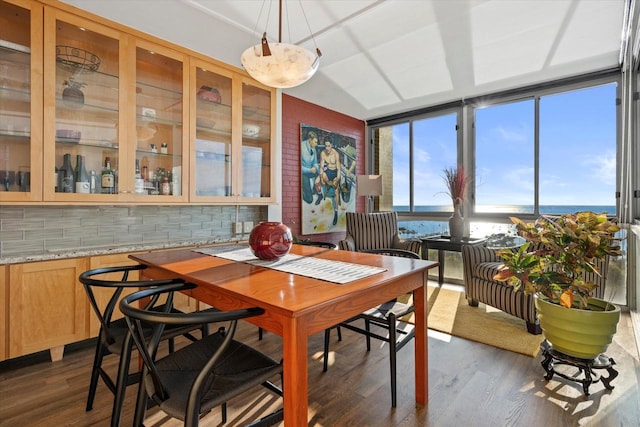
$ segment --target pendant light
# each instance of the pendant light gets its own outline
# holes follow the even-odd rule
[[[282,20],[283,0],[279,0],[279,34],[278,43],[268,44],[266,30],[263,34],[261,43],[250,47],[244,51],[241,57],[242,64],[246,71],[256,80],[268,86],[276,88],[291,88],[306,82],[314,75],[318,68],[321,54],[320,50],[316,47],[316,53],[295,45],[282,42]],[[308,21],[300,2],[301,9],[308,27]],[[309,28],[314,43],[313,34]]]

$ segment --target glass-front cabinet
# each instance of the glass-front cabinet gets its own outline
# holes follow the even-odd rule
[[[130,167],[128,176],[133,178],[129,186],[140,201],[163,201],[170,197],[171,202],[187,200],[188,194],[183,188],[187,182],[182,175],[188,172],[183,167],[183,159],[187,159],[188,135],[183,124],[188,122],[188,108],[184,104],[184,95],[188,90],[188,73],[187,58],[182,54],[139,40],[136,46],[135,86],[126,92],[131,96],[135,94],[135,101],[129,104],[135,106],[135,110],[126,115],[136,118],[134,131],[135,151],[134,164]]]
[[[25,1],[0,1],[0,202],[8,201],[23,202],[40,200],[42,196],[42,170],[42,135],[41,130],[42,108],[42,49],[40,41],[41,37],[42,6]]]
[[[47,9],[45,15],[45,75],[44,94],[45,98],[44,119],[44,173],[52,178],[44,180],[44,201],[78,201],[103,200],[116,201],[121,187],[120,176],[125,157],[121,152],[123,145],[123,133],[120,129],[121,77],[120,55],[123,35],[116,31],[53,9]]]
[[[248,79],[206,62],[193,59],[191,70],[191,108],[193,112],[191,126],[192,143],[195,147],[191,161],[191,200],[201,202],[209,201],[219,203],[241,203],[246,204],[271,202],[275,199],[272,194],[272,153],[273,128],[271,123],[275,107],[272,90],[251,84]]]
[[[274,115],[271,91],[257,86],[245,80],[242,85],[242,124],[241,133],[242,141],[241,154],[242,158],[241,173],[241,188],[240,193],[243,199],[248,198],[262,198],[271,199],[272,179],[272,131],[271,120]]]
[[[232,177],[234,156],[233,152],[232,127],[232,75],[221,70],[212,71],[211,65],[197,60],[193,60],[192,69],[192,78],[195,82],[192,91],[191,108],[195,113],[191,133],[194,137],[195,151],[191,169],[192,198],[215,200],[221,202],[228,200],[236,193]]]
[[[0,202],[107,203],[181,203],[262,204],[275,202],[274,186],[275,91],[252,80],[239,70],[156,39],[130,34],[123,27],[92,19],[46,4],[24,0],[0,0]]]

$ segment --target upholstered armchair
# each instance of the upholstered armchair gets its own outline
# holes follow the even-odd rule
[[[477,306],[481,302],[488,305],[525,320],[529,332],[533,334],[540,334],[541,332],[534,303],[534,297],[514,288],[506,283],[496,281],[492,278],[498,272],[498,268],[503,264],[497,254],[497,250],[480,246],[462,246],[463,272],[466,297],[470,306]],[[601,298],[604,293],[609,261],[609,257],[596,263],[601,275],[590,273],[586,278],[595,282],[597,286],[594,296]]]
[[[419,240],[409,239],[405,240],[400,238],[396,212],[358,213],[346,212],[346,236],[344,240],[339,241],[339,248],[343,250],[362,251],[380,249],[397,249],[406,250],[420,254],[421,244]]]

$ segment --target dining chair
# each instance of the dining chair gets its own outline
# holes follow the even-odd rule
[[[196,285],[187,283],[142,290],[124,297],[119,304],[124,315],[136,346],[144,363],[134,418],[134,426],[143,426],[148,399],[150,399],[169,415],[183,421],[186,427],[198,426],[200,416],[211,411],[216,406],[221,406],[222,423],[227,422],[227,401],[256,386],[261,385],[282,397],[282,390],[270,380],[278,374],[282,380],[282,364],[253,348],[234,339],[238,320],[261,315],[265,311],[260,308],[248,308],[231,311],[180,313],[165,312],[155,307],[159,296],[166,295],[168,304],[172,299],[175,292],[193,289]],[[202,324],[224,323],[217,331],[198,341],[189,344],[165,356],[159,356],[158,345],[164,330],[170,327],[185,327]],[[281,422],[284,410],[280,409],[250,424],[264,426]],[[145,326],[152,326],[151,336],[148,340]],[[139,305],[140,300],[149,301],[143,306]]]
[[[86,411],[90,411],[93,407],[94,400],[99,379],[102,379],[105,384],[114,395],[114,400],[111,419],[111,426],[119,426],[126,387],[139,381],[139,372],[129,374],[133,342],[124,318],[113,319],[114,311],[125,289],[134,290],[147,287],[158,287],[185,283],[181,279],[151,280],[129,280],[130,274],[146,269],[145,265],[137,264],[133,265],[97,268],[83,272],[79,277],[87,295],[91,306],[99,321],[100,329],[96,345],[86,406]],[[203,336],[208,335],[208,328],[205,323],[194,327],[190,326],[172,327],[167,329],[162,336],[162,340],[168,340],[169,352],[174,350],[173,338],[182,335],[193,341],[198,339],[190,333],[197,329],[201,330]],[[116,379],[112,378],[102,365],[104,357],[111,354],[120,356]],[[101,304],[102,298],[98,297],[96,288],[109,289],[110,295],[105,305]],[[180,312],[176,309],[171,307],[172,312]]]
[[[328,368],[328,359],[331,329],[337,329],[339,342],[342,338],[340,328],[342,327],[361,334],[366,337],[367,352],[371,350],[371,337],[389,343],[390,374],[392,407],[397,407],[397,388],[396,384],[397,370],[397,360],[396,353],[408,343],[414,336],[414,326],[404,321],[415,311],[411,294],[407,294],[372,308],[345,321],[325,330],[323,362],[323,371],[326,372]],[[407,250],[386,248],[366,250],[362,252],[416,259],[420,259],[419,254]],[[364,320],[364,327],[361,325]],[[372,329],[373,325],[377,329]]]

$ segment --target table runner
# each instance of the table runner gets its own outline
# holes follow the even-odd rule
[[[234,261],[247,263],[288,273],[304,276],[339,284],[344,284],[386,271],[385,268],[317,258],[292,254],[288,254],[275,261],[258,260],[248,247],[230,250],[229,246],[223,247],[214,247],[193,249],[193,251]]]

